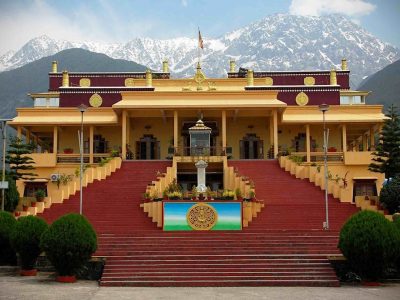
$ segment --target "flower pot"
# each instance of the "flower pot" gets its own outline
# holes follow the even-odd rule
[[[28,207],[29,208],[27,205],[23,205],[23,211],[26,211],[24,212],[28,211]]]
[[[36,201],[39,202],[44,202],[44,197],[39,197],[41,198],[36,198]]]
[[[17,217],[20,216],[20,212],[18,211],[17,211],[13,214]]]
[[[207,198],[208,201],[211,201],[212,199],[211,195],[210,197],[209,195]]]
[[[31,202],[31,207],[36,207],[36,202]]]
[[[196,197],[192,197],[192,200],[195,201],[196,201],[197,198]]]
[[[20,275],[23,276],[36,276],[37,274],[37,269],[26,270],[22,269],[20,271]]]
[[[56,280],[57,282],[66,283],[72,283],[76,282],[76,278],[73,274],[73,276],[57,276]]]

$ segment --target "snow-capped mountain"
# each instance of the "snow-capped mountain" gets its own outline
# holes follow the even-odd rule
[[[345,17],[337,14],[319,17],[276,14],[226,34],[219,38],[211,39],[204,37],[204,50],[202,50],[203,71],[209,76],[224,76],[228,68],[228,61],[233,58],[237,61],[236,65],[257,70],[294,70],[339,68],[341,59],[347,58],[352,77],[352,86],[357,86],[365,76],[372,74],[400,58],[400,50],[383,42],[362,28]],[[185,77],[193,75],[194,69],[198,54],[197,39],[184,37],[165,40],[146,38],[136,38],[124,44],[108,44],[93,42],[72,42],[52,39],[46,36],[41,36],[31,40],[16,52],[10,51],[0,57],[0,71],[13,69],[43,57],[54,54],[62,50],[75,47],[82,48],[95,52],[103,53],[113,58],[119,58],[134,61],[155,70],[161,70],[161,60],[169,59],[170,69],[173,76]]]

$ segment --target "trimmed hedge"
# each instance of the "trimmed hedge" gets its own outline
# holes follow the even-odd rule
[[[71,276],[75,274],[97,249],[97,236],[92,226],[85,217],[80,215],[71,213],[63,216],[56,220],[42,236],[41,243],[41,247],[46,253],[46,255],[57,271],[60,276]]]
[[[400,212],[400,178],[396,177],[391,180],[385,185],[382,188],[380,194],[379,200],[386,209],[388,209],[389,213],[392,214],[397,213],[395,212]]]
[[[354,271],[358,273],[362,278],[366,279],[375,280],[380,278],[386,268],[397,260],[400,254],[398,250],[400,247],[400,232],[395,227],[392,222],[388,221],[384,216],[376,212],[370,211],[361,211],[350,218],[342,228],[340,234],[339,242],[338,246]]]
[[[10,239],[11,244],[14,249],[19,255],[21,264],[21,268],[24,270],[29,270],[34,269],[37,259],[41,252],[40,245],[40,240],[43,232],[47,230],[48,226],[46,222],[42,219],[38,217],[32,216],[28,216],[19,218],[11,234]]]
[[[0,211],[0,265],[6,264],[10,264],[15,265],[16,261],[16,257],[15,252],[11,246],[10,241],[10,235],[14,228],[16,224],[16,219],[12,214],[8,212],[4,212]]]

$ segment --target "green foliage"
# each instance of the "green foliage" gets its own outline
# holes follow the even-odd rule
[[[56,220],[42,236],[41,243],[41,248],[45,251],[48,258],[61,276],[69,276],[74,275],[79,268],[86,262],[97,249],[97,236],[92,226],[85,217],[80,215],[71,213],[63,216]]]
[[[45,198],[46,194],[44,190],[43,189],[39,189],[35,192],[35,196],[37,200],[41,200]]]
[[[38,175],[30,171],[35,169],[33,165],[34,163],[33,159],[28,155],[32,153],[33,145],[24,143],[20,138],[16,137],[10,137],[10,143],[9,148],[7,152],[6,158],[6,162],[10,165],[10,173],[14,180],[21,179],[30,179]]]
[[[373,154],[375,157],[371,160],[375,161],[369,165],[369,170],[376,172],[385,173],[386,178],[391,178],[400,175],[400,121],[399,116],[397,112],[397,109],[393,104],[389,109],[387,116],[391,119],[386,119],[382,129],[381,135],[380,142],[377,146],[376,150]]]
[[[6,176],[6,181],[8,181],[8,189],[5,190],[5,200],[4,207],[6,211],[10,212],[14,212],[19,202],[20,197],[17,189],[15,180],[10,176]]]
[[[14,217],[11,213],[7,212],[0,212],[0,264],[15,264],[16,260],[15,252],[12,248],[10,242],[10,235],[16,225],[16,221]]]
[[[119,151],[114,149],[112,151],[111,149],[110,156],[113,157],[119,157],[120,155]]]
[[[27,216],[25,217],[20,217],[17,222],[10,236],[10,241],[13,248],[19,255],[21,263],[21,268],[25,270],[33,269],[36,263],[37,259],[41,252],[40,245],[40,240],[43,233],[48,227],[47,223],[43,219],[33,216]]]
[[[182,193],[182,187],[178,184],[176,179],[173,179],[171,183],[165,188],[164,192],[167,194],[177,192]]]
[[[113,159],[111,157],[107,157],[105,158],[101,158],[100,162],[97,164],[102,167],[103,166],[105,165]]]
[[[289,158],[291,160],[297,164],[298,165],[299,165],[303,162],[303,158],[302,156],[290,155]]]
[[[361,211],[351,217],[341,229],[338,247],[339,247],[343,254],[347,259],[351,267],[361,276],[366,279],[370,279],[374,280],[379,279],[383,272],[389,264],[397,260],[399,256],[400,242],[400,232],[396,230],[393,224],[382,215],[376,212],[370,211]]]
[[[400,212],[400,177],[396,177],[388,182],[381,190],[379,199],[381,204],[388,210],[390,214],[393,214],[397,212]]]

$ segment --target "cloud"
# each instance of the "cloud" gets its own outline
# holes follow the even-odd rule
[[[181,0],[181,2],[182,6],[187,7],[188,5],[188,1],[186,0]]]
[[[156,19],[151,22],[144,21],[144,17],[126,18],[119,17],[117,12],[113,6],[109,1],[99,0],[98,3],[99,10],[93,10],[86,1],[82,1],[81,4],[74,7],[73,14],[67,14],[61,9],[58,10],[49,4],[50,2],[42,0],[36,0],[22,6],[16,2],[11,4],[5,9],[0,10],[0,55],[11,49],[16,50],[25,44],[26,42],[34,37],[44,35],[60,40],[79,41],[124,42],[136,36],[145,36],[160,25]]]
[[[358,17],[369,14],[375,10],[376,6],[364,0],[292,0],[290,5],[289,10],[291,14],[300,15],[306,15],[319,16],[325,14],[336,13],[340,13],[352,17]]]

